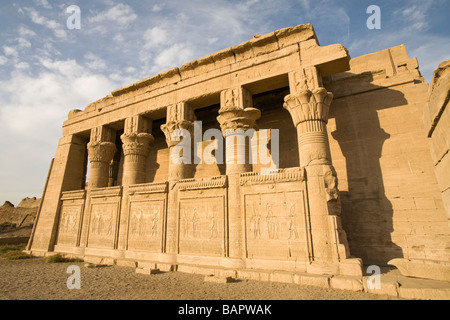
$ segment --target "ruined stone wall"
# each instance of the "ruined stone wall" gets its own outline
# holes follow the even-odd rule
[[[362,258],[365,264],[385,264],[393,258],[448,260],[450,237],[449,230],[439,187],[434,174],[434,164],[430,155],[426,131],[421,121],[423,108],[428,98],[428,86],[418,71],[417,60],[408,58],[405,47],[400,46],[357,58],[351,60],[351,70],[331,77],[326,80],[326,87],[336,95],[331,108],[330,121],[328,125],[333,162],[338,173],[343,212],[342,217],[352,255]]]
[[[447,218],[450,219],[450,128],[450,109],[449,105],[450,93],[450,59],[440,64],[439,68],[435,72],[430,86],[429,95],[430,93],[429,101],[424,110],[424,123],[430,139],[431,153],[437,179],[447,213]]]

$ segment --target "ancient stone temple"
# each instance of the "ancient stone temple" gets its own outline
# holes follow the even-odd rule
[[[312,25],[301,25],[264,35],[257,35],[251,40],[117,90],[110,95],[80,110],[70,112],[51,167],[38,217],[28,249],[35,255],[61,253],[103,263],[188,272],[231,274],[241,278],[267,279],[267,270],[281,272],[278,276],[302,274],[362,276],[366,264],[386,265],[392,260],[414,275],[414,265],[432,263],[437,275],[448,271],[450,235],[448,223],[422,119],[422,112],[428,99],[428,86],[419,73],[417,60],[408,57],[404,45],[353,59],[342,45],[320,46]],[[264,155],[271,161],[253,161],[255,154]]]

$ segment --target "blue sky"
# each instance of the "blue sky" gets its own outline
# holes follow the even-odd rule
[[[220,0],[210,1],[188,0],[146,1],[77,0],[63,1],[41,0],[23,0],[18,1],[2,1],[0,5],[0,151],[0,202],[8,200],[16,204],[24,197],[41,196],[50,161],[54,156],[61,133],[61,126],[71,109],[83,109],[90,103],[107,95],[113,90],[217,51],[251,39],[254,34],[263,34],[286,27],[307,23],[313,23],[321,45],[340,43],[348,48],[351,56],[355,57],[405,43],[410,57],[418,57],[421,71],[428,83],[440,62],[450,59],[450,23],[448,17],[450,10],[450,0],[403,0],[399,1],[357,0],[340,1],[324,0]],[[381,30],[369,30],[365,24],[369,16],[366,12],[369,5],[378,5],[381,9]],[[70,30],[65,23],[70,15],[65,9],[76,4],[81,10],[81,30]]]

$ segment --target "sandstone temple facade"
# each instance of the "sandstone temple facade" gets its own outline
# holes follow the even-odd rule
[[[27,250],[36,255],[59,253],[80,257],[88,261],[170,271],[231,274],[242,278],[263,279],[267,270],[298,274],[363,276],[365,265],[396,265],[404,274],[448,280],[450,232],[442,195],[450,180],[438,183],[435,172],[436,158],[431,156],[429,136],[424,127],[422,113],[429,99],[429,87],[419,72],[417,60],[408,56],[403,45],[353,59],[342,45],[320,46],[312,25],[301,25],[258,36],[247,42],[218,52],[115,91],[110,95],[80,110],[70,111],[50,170],[37,220]],[[265,152],[272,156],[276,142],[279,149],[277,170],[263,171],[265,164],[249,162],[249,129],[259,130],[267,129],[269,133]],[[214,142],[219,146],[212,154],[218,155],[221,146],[225,155],[240,154],[245,161],[194,162],[195,150],[199,145],[206,149]],[[193,150],[183,149],[182,156],[189,161],[173,161],[172,156],[181,140]],[[201,123],[200,142],[193,142],[195,120]],[[212,137],[203,134],[209,129],[221,130],[223,137]],[[179,128],[192,134],[176,140],[173,135]]]

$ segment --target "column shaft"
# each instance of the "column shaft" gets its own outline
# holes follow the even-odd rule
[[[252,108],[252,94],[243,87],[237,88],[226,90],[221,93],[221,108],[217,119],[220,123],[223,135],[226,139],[226,171],[228,178],[228,254],[230,258],[242,259],[246,257],[244,244],[245,244],[244,218],[241,206],[240,183],[239,185],[240,174],[252,171],[252,166],[248,157],[250,145],[250,140],[251,136],[247,130],[256,128],[256,121],[261,117],[261,113],[258,109]],[[246,137],[248,137],[248,144],[246,144]]]
[[[187,104],[183,102],[167,107],[167,123],[161,126],[161,128],[165,135],[167,144],[169,148],[169,180],[168,209],[167,216],[166,247],[166,253],[173,254],[178,254],[177,234],[178,228],[178,208],[179,202],[177,181],[194,177],[193,176],[192,152],[193,148],[193,132],[195,116],[193,109]]]

